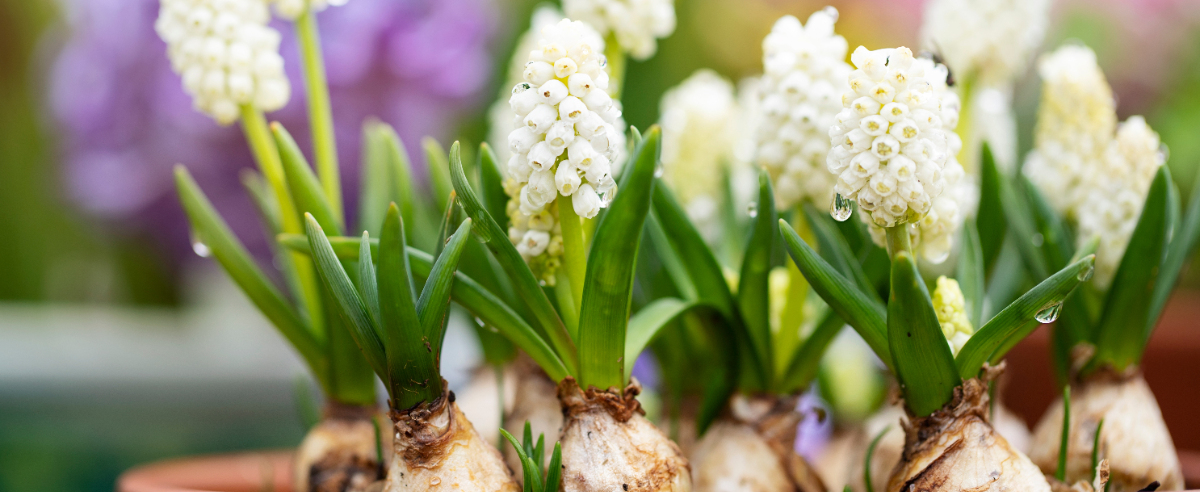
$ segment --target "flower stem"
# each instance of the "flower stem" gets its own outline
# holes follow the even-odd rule
[[[283,233],[303,234],[304,230],[300,222],[300,217],[289,193],[280,157],[264,116],[260,111],[249,105],[240,105],[243,130],[259,168],[269,184],[275,196],[280,215],[281,228]],[[300,292],[294,293],[308,315],[308,321],[316,338],[324,344],[325,338],[321,300],[315,271],[311,261],[302,253],[292,252],[285,255],[295,273]]]
[[[339,168],[329,94],[315,13],[308,10],[296,20],[296,27],[301,50],[316,168],[325,195],[336,216],[340,218],[344,217],[341,190]]]
[[[607,60],[610,77],[610,93],[613,99],[619,100],[621,96],[623,88],[625,71],[627,60],[625,53],[616,38],[611,33],[606,37],[605,44],[605,56]]]
[[[789,281],[786,300],[780,316],[779,331],[774,337],[775,357],[776,367],[772,368],[775,374],[781,376],[785,374],[796,350],[800,347],[803,338],[800,330],[804,323],[804,309],[809,289],[809,284],[792,259],[789,256],[786,262]],[[802,209],[798,208],[791,222],[798,234],[809,244],[818,244]]]
[[[887,247],[888,253],[890,258],[894,258],[899,251],[908,251],[911,255],[912,246],[906,223],[895,226],[886,228]]]
[[[563,266],[567,276],[576,309],[582,305],[583,290],[586,273],[587,255],[583,234],[583,229],[580,218],[575,212],[569,197],[560,197],[557,201],[563,241]]]

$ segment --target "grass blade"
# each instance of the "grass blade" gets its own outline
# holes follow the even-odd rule
[[[987,274],[992,272],[1001,251],[1007,231],[1007,225],[1001,200],[1000,179],[1002,179],[989,144],[985,141],[982,145],[980,198],[976,220],[981,251],[981,261]]]
[[[422,335],[416,309],[415,293],[408,257],[405,253],[405,230],[399,207],[393,202],[389,206],[380,228],[380,238],[378,242],[378,255],[377,290],[380,301],[380,313],[381,337],[384,344],[389,372],[399,372],[409,364],[428,356],[421,343]],[[397,395],[404,392],[402,381],[390,380],[389,385],[390,394]],[[362,254],[370,251],[372,244],[368,241],[365,248],[359,245],[359,263],[363,262]],[[338,243],[340,238],[330,238],[331,242]]]
[[[613,387],[620,389],[625,385],[625,365],[634,363],[624,360],[626,331],[629,315],[637,253],[654,186],[654,173],[658,163],[661,131],[653,126],[643,138],[633,161],[628,162],[624,185],[596,230],[587,264],[587,270],[580,313],[579,346],[588,348],[579,354],[581,387],[595,386],[602,389]]]
[[[1169,195],[1173,184],[1167,166],[1161,166],[1150,187],[1143,209],[1107,295],[1096,336],[1096,354],[1093,360],[1093,367],[1108,363],[1119,372],[1140,361],[1147,339],[1146,332],[1151,304],[1148,300],[1155,290],[1155,284],[1169,244],[1171,228]]]
[[[335,254],[319,224],[310,214],[306,214],[306,229],[318,273],[328,291],[338,303],[341,315],[349,325],[350,331],[373,370],[385,381],[391,380],[387,365],[383,344],[373,320],[366,306]]]
[[[368,231],[364,231],[360,247],[360,256],[357,287],[374,320],[381,320],[376,272],[372,256]]]
[[[1035,320],[1039,313],[1053,306],[1062,304],[1068,296],[1081,282],[1081,278],[1086,278],[1094,267],[1095,256],[1089,255],[1075,262],[1043,281],[1020,297],[990,320],[973,335],[959,353],[956,362],[958,373],[963,379],[977,377],[983,363],[990,360],[997,361],[1005,354],[1001,347],[1010,347],[1033,331],[1036,327]]]
[[[1070,412],[1071,403],[1070,386],[1067,385],[1062,388],[1063,408],[1063,419],[1061,427],[1060,447],[1055,476],[1056,480],[1060,482],[1065,482],[1067,467],[1067,461],[1069,446],[1071,425]]]
[[[435,261],[417,303],[417,311],[426,341],[426,348],[438,359],[444,337],[444,329],[450,301],[454,274],[472,228],[472,221],[468,217],[450,238],[445,248]]]
[[[427,169],[435,199],[434,204],[439,210],[444,209],[448,202],[450,192],[453,188],[450,177],[446,151],[433,137],[425,137],[422,141],[422,146],[425,153]]]
[[[888,337],[897,378],[900,383],[907,407],[918,417],[926,416],[941,408],[952,399],[954,390],[961,382],[951,351],[942,332],[928,291],[918,272],[916,263],[907,251],[899,251],[893,258],[890,294],[887,317]]]
[[[271,126],[272,133],[278,146],[289,189],[297,207],[297,212],[301,214],[310,213],[324,229],[328,229],[336,236],[342,235],[343,227],[342,219],[327,200],[322,186],[295,141],[281,124],[274,122]]]
[[[507,234],[486,210],[470,186],[462,167],[458,142],[451,147],[450,168],[452,181],[456,195],[464,210],[474,221],[473,232],[486,243],[494,256],[509,277],[515,291],[535,317],[535,326],[555,350],[571,373],[576,373],[578,366],[578,353],[574,342],[569,335],[563,322],[526,263],[509,240]]]
[[[210,250],[212,255],[250,300],[302,356],[319,378],[323,378],[328,361],[324,355],[321,345],[303,319],[296,313],[283,295],[260,268],[220,216],[191,176],[183,166],[176,166],[175,179],[181,203],[193,228]]]
[[[760,171],[759,178],[758,210],[746,248],[741,268],[737,296],[738,307],[756,359],[763,365],[766,385],[770,387],[775,375],[770,322],[769,289],[769,278],[777,231],[776,222],[778,218],[773,191],[769,177],[765,171]]]
[[[962,244],[956,269],[956,275],[966,302],[966,310],[973,327],[977,327],[981,325],[986,290],[985,283],[986,276],[982,245],[974,219],[968,219],[963,228]]]
[[[811,286],[830,307],[836,313],[857,331],[872,349],[889,368],[893,367],[893,358],[889,345],[887,324],[883,308],[854,284],[813,251],[785,221],[779,220],[780,227],[787,250]]]
[[[556,442],[547,471],[544,492],[557,492],[560,488],[562,470],[561,457],[561,446],[559,442]]]
[[[377,120],[371,119],[364,124],[362,132],[363,136],[361,192],[359,206],[358,230],[367,231],[376,236],[380,233],[379,227],[384,222],[389,202],[393,201],[392,197],[388,142]]]
[[[1200,179],[1197,179],[1190,196],[1191,200],[1180,226],[1174,230],[1168,252],[1160,270],[1158,280],[1155,286],[1148,315],[1144,338],[1148,341],[1149,337],[1153,330],[1185,264],[1191,258],[1200,237]]]
[[[501,163],[496,162],[496,157],[487,142],[480,144],[480,163],[479,168],[480,198],[485,208],[493,218],[498,217],[507,218],[507,205],[509,198],[503,189],[504,175],[500,169]]]
[[[710,307],[694,301],[690,302],[672,298],[662,298],[654,301],[644,307],[637,313],[629,319],[625,341],[624,358],[625,363],[624,376],[625,380],[629,380],[633,367],[633,363],[662,329],[668,326],[683,315],[693,310],[702,308],[706,309]]]

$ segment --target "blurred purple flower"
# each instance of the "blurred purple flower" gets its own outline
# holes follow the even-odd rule
[[[49,66],[49,105],[60,134],[64,182],[69,197],[87,213],[123,234],[149,235],[177,261],[190,251],[186,222],[175,196],[172,168],[175,163],[185,164],[235,231],[255,252],[265,252],[265,237],[259,232],[256,214],[239,181],[239,169],[255,167],[239,126],[219,127],[212,120],[194,111],[167,59],[164,44],[153,31],[159,0],[66,0],[64,7],[69,31]],[[355,0],[344,6],[330,9],[318,15],[331,95],[347,208],[353,214],[359,183],[360,128],[366,118],[374,116],[393,125],[408,147],[420,175],[424,175],[418,140],[427,134],[444,141],[458,118],[479,106],[490,93],[488,87],[497,15],[489,0]],[[281,49],[294,94],[286,108],[267,116],[286,125],[304,148],[309,148],[304,90],[294,29],[281,23],[276,26],[285,37]]]

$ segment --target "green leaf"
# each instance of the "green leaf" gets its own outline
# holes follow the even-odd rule
[[[327,200],[321,184],[294,140],[281,124],[274,122],[270,126],[279,150],[289,189],[297,207],[297,212],[301,214],[310,213],[323,229],[328,229],[338,236],[342,235],[343,227],[342,219],[335,212]]]
[[[629,379],[633,369],[634,362],[646,347],[662,329],[668,326],[680,317],[690,311],[698,309],[708,309],[708,306],[694,301],[688,302],[673,298],[663,298],[654,301],[644,307],[629,319],[625,343],[624,357],[625,365],[624,375],[625,381]]]
[[[545,488],[543,492],[559,492],[561,485],[562,467],[561,446],[559,442],[556,442],[548,468],[545,483]]]
[[[381,337],[385,347],[389,374],[397,374],[411,363],[429,357],[421,343],[422,331],[416,309],[416,297],[408,257],[405,253],[405,230],[399,207],[393,202],[389,206],[380,228],[380,238],[378,242],[378,255],[377,290],[380,302],[380,313]],[[390,379],[388,383],[389,394],[395,397],[404,392],[403,380]],[[369,252],[372,245],[369,240],[365,245],[359,244],[359,263],[363,262],[363,254]],[[333,243],[341,243],[340,238],[328,238]]]
[[[1037,231],[1041,236],[1042,244],[1040,248],[1047,267],[1051,271],[1060,269],[1068,264],[1068,260],[1071,256],[1074,240],[1071,236],[1064,221],[1052,208],[1035,184],[1022,174],[1020,178],[1021,186],[1024,190],[1028,199]]]
[[[888,338],[895,369],[907,407],[919,418],[929,415],[946,405],[953,397],[954,388],[961,384],[954,358],[943,334],[928,291],[918,272],[916,263],[907,251],[898,251],[892,259],[891,285],[887,316]]]
[[[641,234],[650,205],[659,153],[660,130],[653,126],[646,134],[627,171],[625,182],[596,230],[588,260],[582,304],[580,312],[579,346],[587,348],[579,354],[580,366],[580,383],[582,387],[595,386],[602,389],[615,388],[622,389],[625,384],[625,365],[633,362],[624,360],[626,329],[629,318],[634,273]]]
[[[720,264],[684,211],[675,199],[668,187],[659,183],[653,189],[653,200],[654,214],[675,251],[691,278],[691,282],[696,290],[696,298],[713,306],[727,319],[734,320],[736,311],[734,297],[726,281]]]
[[[506,430],[502,428],[499,430],[502,435],[514,448],[522,465],[523,479],[524,486],[523,491],[528,492],[532,490],[537,490],[532,488],[535,479],[540,473],[530,459],[527,452],[521,442],[520,442]]]
[[[694,300],[699,297],[686,266],[673,247],[656,214],[652,209],[646,220],[645,232],[648,241],[654,255],[659,261],[671,284],[683,299]]]
[[[1002,248],[1007,230],[1001,198],[1000,182],[1001,176],[988,142],[982,144],[980,199],[976,220],[981,251],[981,260],[986,272],[991,273]]]
[[[1069,265],[1040,283],[1001,311],[974,334],[960,351],[956,360],[959,376],[965,379],[977,377],[983,363],[990,360],[997,361],[1003,356],[1005,351],[1000,349],[1006,346],[1010,347],[1036,329],[1035,320],[1039,313],[1056,305],[1062,304],[1068,296],[1093,269],[1095,260],[1093,255],[1089,255]]]
[[[434,204],[439,210],[445,208],[448,202],[450,191],[454,189],[451,183],[446,151],[433,137],[425,137],[422,141],[422,146],[425,152],[428,174],[431,182],[435,200]]]
[[[815,291],[837,314],[857,331],[872,349],[889,368],[893,367],[893,357],[889,346],[886,313],[881,306],[849,280],[813,251],[784,220],[779,221],[785,245],[796,264]]]
[[[872,482],[872,469],[871,464],[875,450],[882,439],[890,430],[891,426],[886,426],[873,438],[866,451],[863,473],[864,482],[867,492],[874,492],[874,488]]]
[[[439,359],[444,338],[444,329],[449,308],[454,274],[472,228],[472,221],[468,217],[450,238],[445,248],[435,261],[417,303],[417,310],[427,343],[425,347]]]
[[[359,206],[358,229],[378,236],[380,224],[384,222],[389,202],[393,201],[391,188],[392,184],[389,161],[389,144],[378,120],[370,119],[363,126],[363,140],[361,189]]]
[[[1040,249],[1040,243],[1035,237],[1037,229],[1030,206],[1010,181],[1001,175],[997,175],[997,186],[999,193],[999,197],[1009,231],[1012,235],[1023,260],[1034,279],[1045,279],[1049,274],[1050,270]]]
[[[1149,337],[1156,325],[1164,307],[1174,289],[1177,280],[1184,266],[1192,256],[1200,236],[1200,179],[1197,179],[1190,195],[1191,199],[1186,214],[1183,218],[1180,227],[1175,228],[1166,257],[1159,273],[1159,277],[1154,289],[1147,321],[1144,338],[1148,341]]]
[[[415,232],[414,228],[419,216],[424,214],[420,196],[416,190],[411,165],[411,161],[404,145],[390,125],[381,122],[377,127],[384,144],[384,150],[387,155],[387,164],[390,170],[389,174],[392,181],[392,191],[391,200],[397,203],[400,209],[400,216],[409,218],[405,231],[406,236],[412,236]]]
[[[358,262],[358,282],[357,287],[374,320],[378,321],[382,319],[379,304],[379,300],[377,282],[377,278],[372,256],[368,231],[364,231],[362,237],[360,249],[360,258],[365,259]]]
[[[509,199],[504,190],[504,179],[495,155],[486,142],[480,145],[480,164],[479,168],[480,178],[480,198],[485,208],[493,218],[499,217],[507,220],[507,204]]]
[[[1070,417],[1071,398],[1070,393],[1070,385],[1065,385],[1062,390],[1063,406],[1063,419],[1061,429],[1059,454],[1055,474],[1056,481],[1062,482],[1066,482],[1067,461],[1069,446],[1069,440],[1071,428]]]
[[[839,233],[830,216],[826,213],[822,213],[810,203],[806,203],[803,209],[809,225],[817,241],[819,254],[842,275],[853,280],[859,289],[877,301],[882,309],[882,301],[875,290],[875,286],[863,271],[861,266],[843,236]]]
[[[968,219],[963,227],[962,244],[956,268],[956,279],[959,283],[966,302],[966,310],[972,326],[979,327],[982,320],[985,297],[985,267],[982,247],[974,219]]]
[[[484,241],[508,276],[517,294],[532,313],[540,333],[553,347],[571,373],[575,373],[578,366],[578,353],[574,342],[569,335],[563,322],[526,263],[508,238],[507,234],[486,210],[470,186],[462,167],[458,142],[451,147],[450,163],[451,177],[457,197],[467,215],[474,220],[473,232]]]
[[[386,382],[394,379],[388,370],[382,341],[378,335],[378,331],[365,304],[335,254],[319,224],[310,214],[306,214],[306,229],[310,245],[320,278],[330,294],[337,300],[341,315],[349,325],[350,331],[373,370]]]
[[[1173,185],[1168,167],[1161,166],[1150,187],[1142,212],[1107,295],[1097,331],[1095,356],[1092,367],[1108,364],[1119,372],[1140,361],[1147,339],[1147,328],[1151,305],[1148,301],[1154,293],[1159,271],[1168,250],[1171,230],[1169,193]]]
[[[740,273],[737,296],[738,308],[749,337],[756,358],[763,366],[766,377],[765,382],[769,388],[774,377],[774,355],[771,345],[772,341],[770,324],[769,289],[769,278],[776,235],[778,230],[776,223],[778,216],[774,206],[775,200],[769,177],[765,171],[760,171],[759,178],[758,210],[745,251]]]
[[[220,216],[183,165],[175,167],[175,180],[181,203],[188,217],[193,229],[208,247],[212,255],[235,283],[259,310],[289,342],[304,359],[323,384],[328,362],[321,345],[310,329],[268,277],[260,268]]]
[[[784,375],[781,387],[786,393],[806,388],[816,377],[819,371],[822,356],[846,323],[830,309],[825,315],[812,333],[804,341],[792,358]]]

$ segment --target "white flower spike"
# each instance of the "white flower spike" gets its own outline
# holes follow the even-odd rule
[[[921,36],[923,45],[939,52],[960,79],[971,78],[985,85],[1007,85],[1025,69],[1029,59],[1042,42],[1048,25],[1051,0],[933,0],[927,4]]]
[[[668,36],[675,30],[676,21],[673,0],[564,0],[563,7],[567,16],[584,22],[596,28],[605,37],[611,33],[622,48],[629,52],[632,57],[643,60],[653,56],[657,49],[656,39]]]
[[[834,178],[823,169],[831,147],[828,132],[842,106],[840,97],[852,68],[844,60],[848,48],[845,39],[832,30],[839,14],[835,8],[827,7],[810,15],[806,25],[802,25],[796,17],[786,16],[779,19],[763,42],[764,72],[760,86],[761,93],[760,108],[762,115],[756,131],[756,160],[769,172],[775,184],[777,205],[781,210],[807,200],[825,207],[833,197]]]
[[[193,97],[195,107],[223,125],[233,123],[239,117],[239,105],[251,105],[263,111],[273,111],[282,108],[290,97],[290,85],[283,71],[283,60],[279,53],[280,34],[266,24],[271,19],[265,0],[162,0],[155,30],[168,45],[168,55],[174,70],[182,76],[184,90]]]
[[[664,95],[661,104],[662,152],[663,180],[672,190],[703,237],[711,244],[716,244],[721,232],[720,228],[719,205],[723,201],[722,191],[725,168],[732,163],[734,148],[739,132],[739,109],[732,84],[712,71],[705,69],[698,71]]]

